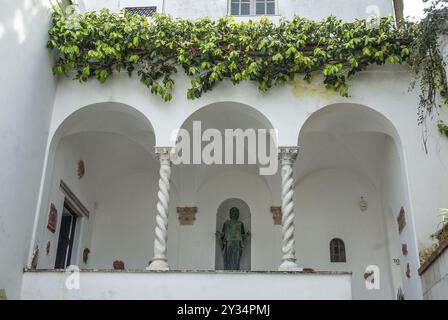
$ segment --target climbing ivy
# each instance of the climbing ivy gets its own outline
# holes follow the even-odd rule
[[[264,91],[294,79],[297,74],[309,81],[315,73],[323,73],[325,85],[337,91],[343,96],[349,96],[347,80],[371,64],[383,65],[387,62],[395,64],[406,62],[410,56],[410,44],[412,40],[412,29],[397,29],[391,18],[384,18],[376,22],[360,20],[350,23],[340,21],[334,17],[318,22],[296,17],[289,21],[283,19],[278,25],[264,17],[259,21],[237,22],[231,17],[224,17],[216,21],[206,18],[194,20],[176,19],[166,15],[156,15],[151,19],[123,12],[114,13],[104,10],[66,16],[60,9],[53,12],[53,24],[50,29],[48,47],[59,51],[59,56],[53,70],[56,75],[76,73],[75,78],[83,82],[92,77],[104,83],[114,72],[126,70],[130,75],[135,72],[152,93],[160,95],[166,101],[171,100],[174,83],[173,75],[181,68],[191,77],[191,87],[186,94],[189,99],[199,98],[203,93],[212,89],[226,78],[235,84],[248,80],[257,82],[259,90]]]
[[[419,83],[421,92],[418,113],[419,124],[423,124],[426,129],[426,120],[438,114],[438,109],[443,105],[448,103],[448,90],[447,77],[445,69],[445,63],[440,48],[440,42],[444,36],[448,35],[448,0],[423,0],[423,2],[431,4],[425,10],[426,16],[419,23],[415,31],[412,54],[410,61],[413,69],[416,75],[416,81],[412,84]],[[438,128],[441,133],[448,136],[448,127],[443,121],[439,120]],[[426,141],[428,134],[424,131],[424,141]]]
[[[447,33],[442,21],[448,17],[446,12],[434,5],[427,18],[420,23],[401,22],[398,28],[391,17],[374,20],[357,20],[353,22],[344,22],[332,16],[322,21],[313,21],[298,17],[275,24],[267,18],[262,18],[258,21],[237,22],[231,17],[223,17],[216,21],[206,18],[193,20],[175,19],[167,15],[155,15],[150,19],[125,12],[112,13],[105,9],[95,12],[79,13],[75,11],[67,13],[57,8],[53,12],[47,47],[58,51],[58,56],[52,72],[56,74],[74,75],[81,83],[93,77],[104,83],[114,72],[127,71],[130,76],[135,72],[143,84],[166,101],[172,100],[175,73],[182,69],[191,79],[191,86],[187,92],[187,99],[197,99],[226,79],[236,85],[243,81],[252,81],[258,84],[259,90],[264,92],[275,86],[294,80],[299,76],[308,82],[317,74],[323,74],[323,85],[338,92],[343,96],[349,96],[348,80],[370,65],[397,64],[409,64],[413,69],[421,86],[419,117],[420,122],[433,113],[435,106],[446,101],[438,101],[437,96],[447,99],[446,76],[442,57],[437,45],[438,35]],[[441,122],[438,129],[448,135],[448,128]],[[433,0],[437,2],[447,2],[448,0]]]

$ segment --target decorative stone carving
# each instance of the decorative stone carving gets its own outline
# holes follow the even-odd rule
[[[38,262],[39,256],[39,247],[36,243],[35,250],[34,248],[31,264],[31,269],[35,270],[36,269],[37,269]]]
[[[399,234],[401,234],[406,225],[406,222],[405,211],[403,207],[401,207],[400,212],[397,218],[398,228]]]
[[[367,210],[368,209],[368,205],[366,201],[362,195],[361,198],[361,199],[359,203],[360,210],[363,212]]]
[[[78,165],[77,172],[79,180],[80,179],[85,175],[85,164],[83,160],[79,160]]]
[[[376,272],[372,271],[369,271],[371,272],[365,272],[364,274],[364,278],[366,281],[370,281],[373,284],[375,281],[374,273]]]
[[[48,219],[47,228],[50,232],[55,233],[57,224],[57,211],[56,207],[52,202],[50,205],[50,209]]]
[[[411,278],[411,274],[410,265],[411,264],[407,263],[406,270],[406,276],[407,278]]]
[[[402,244],[402,253],[405,257],[408,253],[408,249],[407,244]]]
[[[180,225],[194,225],[194,223],[196,219],[195,217],[197,212],[197,207],[177,207],[178,218],[179,220]]]
[[[271,206],[271,208],[270,209],[273,217],[274,223],[274,225],[281,225],[282,223],[282,212],[281,207]]]
[[[299,147],[297,146],[291,146],[289,147],[280,147],[278,148],[278,152],[280,163],[287,163],[291,165],[296,161],[299,151]]]
[[[294,208],[293,195],[294,192],[293,187],[293,163],[297,158],[299,149],[296,145],[291,147],[278,147],[278,153],[280,162],[282,182],[281,185],[281,197],[282,203],[281,210],[283,214],[282,221],[282,250],[283,254],[282,258],[282,262],[279,268],[280,271],[301,271],[302,269],[296,264],[295,251],[295,242],[294,233],[295,229],[294,222],[294,217],[293,206]]]
[[[46,255],[49,255],[51,246],[51,242],[49,241],[47,241],[46,246]]]
[[[87,264],[90,251],[90,249],[88,248],[84,248],[83,253],[83,261],[86,265]]]
[[[169,270],[169,266],[167,262],[166,252],[167,248],[167,231],[168,225],[169,203],[170,178],[171,176],[171,158],[175,151],[175,147],[155,147],[155,152],[158,157],[160,162],[159,181],[159,186],[156,221],[154,248],[154,256],[150,264],[147,268],[147,270]]]
[[[113,266],[114,270],[123,270],[125,269],[125,265],[123,261],[119,260],[115,260],[113,263]]]

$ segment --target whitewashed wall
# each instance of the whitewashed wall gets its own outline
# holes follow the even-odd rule
[[[126,268],[143,270],[148,264],[153,255],[153,248],[157,192],[157,177],[153,172],[142,172],[133,174],[113,176],[104,181],[104,185],[99,188],[97,197],[98,205],[94,220],[92,237],[90,267],[104,269],[112,269],[113,260],[120,260],[124,262]],[[175,250],[169,250],[170,254],[174,254]],[[174,211],[172,217],[175,218]],[[176,223],[175,219],[172,224]]]
[[[393,15],[393,6],[391,0],[358,0],[355,2],[351,0],[334,1],[330,0],[277,0],[277,15],[289,18],[297,15],[311,19],[322,19],[334,15],[348,21],[358,18],[365,18],[375,14],[382,16]],[[157,11],[166,13],[176,17],[190,18],[207,17],[215,19],[225,15],[229,13],[229,6],[230,0],[198,0],[194,1],[174,0],[79,0],[81,7],[87,10],[96,10],[100,8],[106,7],[114,11],[131,6],[157,6]]]
[[[408,225],[408,243],[412,242],[413,228],[422,244],[430,242],[428,237],[438,225],[437,212],[440,207],[446,207],[446,195],[448,191],[448,176],[447,169],[448,150],[445,139],[434,130],[429,143],[429,155],[424,154],[421,144],[421,129],[416,126],[415,111],[418,101],[418,92],[408,92],[410,74],[405,68],[397,67],[372,68],[354,79],[350,99],[345,99],[324,90],[320,84],[305,85],[299,82],[274,90],[267,94],[260,94],[254,85],[246,83],[236,87],[226,83],[197,101],[185,101],[185,93],[188,80],[182,76],[178,78],[174,101],[166,104],[150,94],[136,79],[129,80],[125,74],[113,77],[105,86],[92,81],[84,86],[63,77],[59,83],[54,113],[51,113],[55,88],[51,70],[51,56],[43,46],[47,36],[48,18],[47,1],[25,1],[6,1],[0,14],[0,55],[4,71],[1,76],[2,90],[0,94],[1,105],[10,106],[1,110],[0,126],[3,151],[0,163],[2,168],[0,202],[3,209],[0,213],[0,258],[3,262],[0,271],[0,288],[5,288],[9,298],[18,297],[22,269],[36,240],[41,244],[42,264],[51,265],[49,257],[44,257],[45,233],[45,220],[49,203],[44,186],[40,188],[43,220],[35,225],[35,238],[31,242],[32,226],[41,175],[50,114],[52,118],[47,147],[49,168],[53,168],[50,142],[60,124],[73,112],[92,103],[118,101],[133,106],[154,123],[157,145],[170,144],[169,134],[199,108],[220,101],[235,101],[252,106],[266,116],[279,131],[280,145],[295,145],[301,126],[312,113],[321,108],[338,102],[362,104],[377,110],[393,123],[401,140],[397,154],[401,156],[403,191],[385,201],[391,204],[390,210],[394,215],[401,202],[407,203]],[[169,257],[174,267],[188,267],[193,259],[181,250],[175,251],[176,243],[196,245],[201,239],[190,236],[188,229],[180,228],[176,231],[176,215],[171,213],[170,224]],[[303,8],[304,16],[318,19],[328,7],[345,19],[363,16],[364,3],[349,10],[345,7],[336,8],[329,2],[315,9],[315,1],[306,1]],[[279,257],[279,230],[262,241],[276,259],[257,258],[252,262],[260,268],[272,268]],[[259,202],[260,225],[270,229],[272,218]],[[190,9],[174,6],[172,14],[195,15]],[[105,249],[112,253],[113,247],[104,247],[99,240],[92,240],[94,251]],[[54,185],[44,172],[42,179],[51,192],[55,193]],[[138,178],[133,181],[151,193],[151,185]],[[120,6],[117,2],[96,1],[97,8],[105,6]],[[392,8],[390,1],[378,2],[382,12]],[[69,148],[65,153],[73,164],[77,153]],[[133,242],[120,243],[120,252],[126,252]],[[130,261],[130,265],[143,265],[144,254],[138,260]],[[271,195],[265,205],[278,201],[278,195]],[[208,267],[212,261],[199,260],[199,267]],[[222,4],[214,3],[213,14],[218,14]],[[409,290],[418,296],[418,287],[409,284]],[[384,182],[398,181],[401,177],[392,175]],[[397,172],[396,162],[390,162],[390,172]],[[154,201],[149,199],[138,205],[140,209]],[[201,194],[196,203],[209,203]],[[389,258],[396,255],[396,249],[389,248]],[[139,209],[141,221],[150,222]],[[110,265],[110,258],[97,263],[104,265]],[[152,244],[151,239],[146,251],[150,255]],[[237,193],[224,190],[229,186],[220,186],[224,193]],[[121,210],[112,213],[118,219]],[[215,210],[211,203],[206,212]],[[411,282],[416,275],[413,265]],[[393,280],[395,286],[401,285],[399,280]],[[139,243],[147,240],[143,237],[138,239]],[[207,5],[201,6],[207,14]],[[253,197],[248,190],[247,198]],[[150,230],[148,238],[154,236]],[[411,248],[413,255],[417,248]],[[71,165],[67,172],[74,170]],[[307,6],[312,11],[306,13]]]
[[[51,130],[52,133],[66,117],[83,106],[105,101],[119,101],[135,107],[153,123],[157,145],[171,145],[170,134],[175,128],[179,128],[192,113],[211,103],[227,101],[238,101],[243,110],[247,104],[257,109],[271,122],[273,127],[279,129],[279,145],[296,145],[299,129],[307,118],[317,110],[335,103],[356,103],[369,106],[384,115],[394,125],[401,140],[402,156],[396,155],[391,158],[401,157],[396,164],[392,164],[388,172],[395,172],[403,163],[404,177],[386,175],[398,185],[403,178],[403,193],[397,193],[391,210],[385,211],[394,215],[388,224],[395,223],[398,204],[406,206],[406,194],[409,190],[409,204],[406,211],[409,218],[408,225],[412,239],[413,221],[419,240],[423,242],[434,229],[433,224],[437,224],[436,214],[432,220],[425,212],[436,212],[443,202],[442,191],[446,189],[445,155],[447,151],[441,137],[437,136],[431,142],[438,146],[429,150],[435,154],[426,155],[421,148],[421,128],[416,126],[415,112],[409,112],[409,108],[415,108],[417,103],[417,92],[408,92],[409,75],[405,68],[385,66],[381,68],[374,68],[356,77],[351,86],[351,98],[347,99],[324,89],[317,83],[306,86],[300,82],[272,90],[267,94],[260,94],[252,84],[246,83],[236,87],[223,83],[215,90],[196,101],[188,101],[184,99],[187,80],[181,75],[176,80],[177,87],[172,101],[166,104],[150,94],[136,79],[129,79],[124,75],[115,75],[108,83],[101,85],[93,81],[83,86],[68,79],[61,79]],[[213,267],[214,260],[214,222],[207,223],[204,213],[213,216],[218,205],[225,197],[216,198],[215,205],[210,198],[204,197],[201,204],[200,198],[189,203],[191,196],[188,192],[180,194],[179,206],[198,205],[198,220],[193,229],[203,226],[210,236],[206,242],[200,233],[190,234],[189,227],[179,227],[170,223],[169,236],[169,254],[173,268],[189,268],[194,265],[190,261],[195,261],[195,267],[208,269]],[[280,260],[280,235],[279,230],[267,236],[261,243],[271,254],[264,259],[256,255],[257,249],[253,247],[253,266],[262,269],[270,269],[276,267],[274,261]],[[278,194],[273,194],[265,204],[261,203],[257,194],[258,209],[254,210],[254,214],[263,217],[258,221],[264,221],[264,229],[273,227],[268,207],[279,201]],[[401,284],[398,276],[388,276],[396,286],[388,292],[388,297],[395,297],[395,292]],[[196,252],[208,252],[209,260],[190,254],[185,248],[198,248]],[[399,253],[399,248],[389,248],[388,262]],[[441,193],[430,192],[430,187],[437,180]],[[352,122],[359,127],[369,128],[361,118]],[[182,190],[188,189],[188,178],[182,186],[175,183],[177,189]],[[411,264],[413,275],[410,281],[419,281],[414,276],[417,265]],[[416,254],[411,239],[407,242],[415,258]],[[237,188],[227,195],[232,198],[239,192]],[[174,250],[177,242],[181,244],[180,250]],[[219,185],[219,190],[229,188],[224,185]],[[172,213],[177,204],[172,201]],[[214,178],[210,176],[208,180],[210,184]],[[427,174],[421,174],[424,167]]]
[[[297,256],[301,265],[318,270],[330,270],[339,271],[348,270],[353,272],[352,285],[353,297],[357,299],[394,299],[390,281],[391,263],[388,258],[387,241],[382,214],[380,196],[378,192],[368,179],[348,171],[337,169],[324,169],[311,174],[298,183],[296,196]],[[331,263],[329,245],[332,238],[340,238],[345,242],[347,263]],[[380,290],[368,290],[365,285],[364,273],[369,265],[377,265],[380,269]],[[362,193],[368,200],[368,210],[362,213],[357,201]]]
[[[45,150],[55,91],[55,80],[51,73],[52,57],[50,53],[45,47],[49,23],[49,2],[45,0],[6,0],[1,2],[0,21],[0,87],[0,169],[0,289],[4,288],[8,298],[18,298],[22,274],[22,268],[26,265],[38,195]]]
[[[52,248],[56,249],[59,226],[57,232],[53,235],[46,228],[49,203],[55,203],[61,215],[64,197],[58,185],[62,179],[90,212],[90,219],[82,218],[82,225],[76,226],[80,233],[77,250],[73,255],[72,263],[84,268],[94,266],[100,268],[112,268],[113,260],[124,260],[128,268],[144,268],[152,256],[154,221],[156,204],[158,164],[154,157],[152,150],[154,143],[151,125],[125,112],[125,107],[109,104],[103,108],[103,112],[98,112],[101,107],[83,109],[65,122],[59,129],[59,134],[51,140],[49,151],[50,156],[44,176],[45,184],[41,204],[39,221],[34,242],[44,247],[48,240],[52,240]],[[52,268],[54,264],[54,253],[39,259],[38,269]],[[86,174],[80,179],[77,175],[77,165],[79,160],[84,160]],[[88,263],[84,264],[80,257],[84,248],[90,248],[90,257]]]
[[[195,203],[198,208],[197,219],[193,227],[179,226],[179,268],[184,269],[214,270],[215,266],[215,247],[216,217],[219,205],[225,200],[232,198],[238,198],[246,202],[250,209],[252,226],[251,227],[251,270],[277,270],[280,260],[275,257],[280,253],[279,234],[276,230],[278,226],[274,226],[270,209],[272,196],[261,178],[256,175],[250,174],[237,168],[227,168],[227,172],[210,175],[195,195]]]
[[[35,242],[39,247],[40,251],[38,263],[37,267],[43,269],[54,268],[59,234],[65,196],[59,186],[62,179],[66,184],[90,212],[94,217],[94,201],[95,197],[92,173],[88,166],[85,176],[80,180],[77,175],[78,161],[83,160],[89,166],[91,158],[82,148],[73,141],[73,137],[66,137],[59,144],[56,152],[55,165],[52,171],[50,186],[49,200],[44,202],[43,208],[36,230],[36,238]],[[89,219],[84,217],[77,220],[76,230],[79,232],[75,244],[79,244],[72,253],[72,258],[71,263],[81,267],[85,267],[82,261],[82,251],[90,242],[90,231],[91,225]],[[47,228],[48,216],[51,202],[55,205],[58,213],[57,229],[55,233],[50,232]],[[46,244],[50,240],[50,251],[48,255],[46,253]]]
[[[406,298],[411,299],[421,298],[420,294],[416,295],[417,292],[421,292],[421,285],[419,281],[413,281],[419,278],[418,273],[419,262],[418,247],[414,239],[415,229],[413,220],[414,218],[410,211],[412,207],[405,189],[406,183],[404,179],[404,171],[401,156],[392,138],[388,138],[385,144],[385,150],[382,162],[382,180],[381,189],[383,200],[383,207],[386,217],[391,222],[387,225],[392,226],[388,233],[390,239],[394,239],[398,242],[398,246],[390,247],[391,259],[399,259],[401,264],[397,267],[396,274],[394,278],[395,288],[395,294],[397,293],[398,287],[402,287],[408,293]],[[401,234],[398,234],[397,218],[402,206],[405,211],[406,225]],[[407,245],[408,254],[404,255],[401,249],[402,244]],[[410,278],[405,276],[408,263],[410,267]]]
[[[103,272],[81,272],[79,279],[79,289],[67,290],[65,286],[69,274],[62,272],[25,272],[21,295],[21,299],[74,299],[79,300],[94,299],[124,299],[145,300],[149,299],[164,300],[226,300],[230,299],[243,300],[249,298],[253,300],[350,300],[352,296],[350,284],[351,274],[319,274],[247,273],[165,272]],[[235,292],[234,287],[239,287]]]

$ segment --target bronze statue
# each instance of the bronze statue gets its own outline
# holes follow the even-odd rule
[[[223,252],[224,260],[224,270],[240,270],[240,260],[244,246],[243,242],[248,234],[245,233],[244,225],[239,219],[239,209],[235,207],[230,209],[230,220],[228,220],[223,224],[222,233],[220,234],[221,244],[221,248]]]

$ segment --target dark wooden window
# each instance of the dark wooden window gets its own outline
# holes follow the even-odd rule
[[[75,232],[77,219],[78,217],[75,212],[71,209],[69,205],[65,201],[64,205],[62,218],[61,219],[59,236],[57,250],[55,265],[55,269],[63,269],[71,264],[72,252],[74,244]]]
[[[274,15],[275,13],[275,0],[256,0],[256,14],[259,15]]]
[[[346,262],[346,257],[345,246],[344,241],[338,238],[335,238],[330,241],[330,254],[331,262]]]
[[[237,16],[262,15],[275,15],[276,11],[276,0],[230,0],[230,14]]]
[[[251,14],[251,0],[231,0],[231,14],[234,15],[240,16],[249,15]]]

